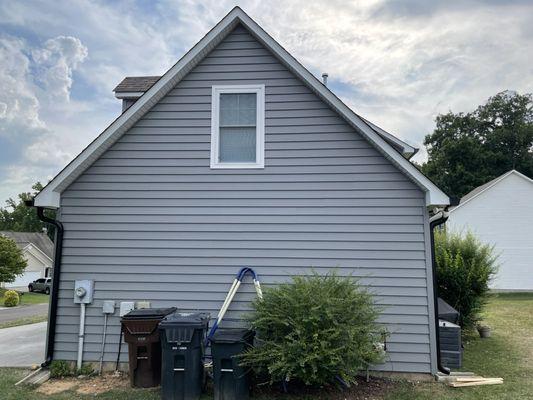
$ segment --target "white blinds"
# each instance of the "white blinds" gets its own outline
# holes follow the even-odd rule
[[[234,94],[220,94],[219,138],[219,162],[256,162],[257,104],[257,95],[254,93],[236,93]]]

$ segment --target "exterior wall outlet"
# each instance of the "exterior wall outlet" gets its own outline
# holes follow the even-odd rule
[[[74,287],[74,304],[89,304],[93,302],[94,280],[76,280]]]
[[[107,300],[103,302],[102,311],[105,314],[113,314],[115,311],[115,302],[112,300]]]
[[[138,303],[137,301],[136,308],[139,309],[143,309],[150,308],[151,305],[149,301],[139,301]]]
[[[120,310],[119,314],[121,318],[123,316],[125,315],[131,311],[135,309],[135,303],[133,302],[121,302],[120,305]]]

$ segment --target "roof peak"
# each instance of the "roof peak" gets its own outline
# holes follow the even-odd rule
[[[114,121],[46,186],[33,200],[36,207],[60,208],[60,194],[73,182],[128,130],[138,121],[179,82],[240,23],[268,50],[298,78],[304,82],[315,94],[369,142],[385,157],[426,193],[426,205],[449,205],[449,197],[397,151],[392,144],[377,133],[360,117],[343,102],[277,42],[261,27],[240,8],[236,6],[217,24],[129,108]]]
[[[506,178],[511,175],[516,175],[520,177],[533,184],[533,180],[515,169],[512,169],[504,173],[473,189],[461,198],[459,204],[450,211],[455,210],[465,204],[477,197],[486,191],[493,187],[498,183]]]

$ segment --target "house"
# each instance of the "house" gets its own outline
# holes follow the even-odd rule
[[[74,280],[91,278],[95,284],[94,303],[87,307],[87,339],[83,355],[84,361],[98,361],[102,328],[102,300],[148,301],[155,307],[175,306],[183,310],[203,310],[215,317],[238,270],[245,265],[254,268],[265,286],[288,280],[290,275],[337,270],[338,274],[359,276],[376,293],[376,301],[385,307],[381,319],[389,330],[387,363],[374,367],[382,371],[432,373],[437,369],[430,233],[428,208],[447,205],[450,199],[407,160],[414,148],[360,118],[237,6],[160,78],[127,79],[115,89],[117,96],[128,100],[123,113],[35,197],[33,204],[38,210],[57,208],[64,238],[57,280],[57,327],[52,321],[47,354],[55,359],[76,360],[80,309],[73,302]],[[238,321],[255,296],[252,284],[242,285],[226,317]],[[104,361],[115,362],[119,336],[119,317],[110,318],[110,335]]]
[[[533,180],[515,170],[512,170],[475,189],[463,197],[458,205],[450,210],[449,220],[446,225],[448,229],[458,232],[472,231],[482,242],[494,245],[498,259],[499,269],[495,278],[490,285],[492,289],[502,291],[533,291]]]
[[[23,274],[17,277],[14,282],[3,284],[7,288],[27,288],[29,283],[37,279],[51,277],[54,245],[46,233],[36,232],[26,232],[0,231],[0,235],[13,240],[22,252],[23,256],[27,261],[27,266]]]

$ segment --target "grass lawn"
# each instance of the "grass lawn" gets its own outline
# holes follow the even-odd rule
[[[440,385],[428,384],[413,385],[405,383],[401,384],[398,389],[385,398],[390,399],[407,400],[438,399],[442,398],[467,400],[474,399],[484,400],[517,399],[533,399],[533,293],[497,294],[489,303],[485,315],[485,323],[492,328],[492,337],[484,340],[476,338],[466,343],[466,347],[464,355],[464,371],[471,371],[486,377],[504,377],[504,384],[491,386],[463,388],[451,388]]]
[[[0,323],[0,329],[8,328],[18,326],[33,324],[46,321],[48,320],[48,316],[46,315],[40,315],[36,316],[26,317],[6,322]]]
[[[286,400],[321,399],[328,400],[339,399],[412,400],[449,399],[460,400],[533,399],[533,309],[533,293],[497,295],[491,300],[487,308],[485,321],[493,330],[492,338],[482,340],[475,338],[466,343],[464,369],[488,377],[504,377],[504,385],[463,388],[451,388],[435,383],[410,383],[401,381],[380,385],[374,379],[375,391],[373,386],[359,389],[355,388],[352,393],[334,391],[295,396],[265,394],[254,397],[263,400],[274,398]],[[75,387],[57,394],[48,395],[37,392],[31,387],[13,387],[14,383],[25,375],[26,371],[15,369],[0,369],[0,398],[7,400],[55,400],[72,399],[155,400],[160,398],[159,390],[133,390],[129,388],[118,388],[102,394],[80,394]],[[56,381],[52,385],[60,385],[62,381]],[[213,396],[204,396],[205,400]]]
[[[50,296],[43,293],[28,292],[24,292],[20,297],[20,305],[28,305],[35,304],[48,303]],[[0,306],[3,306],[3,299],[4,293],[7,289],[0,289]]]

